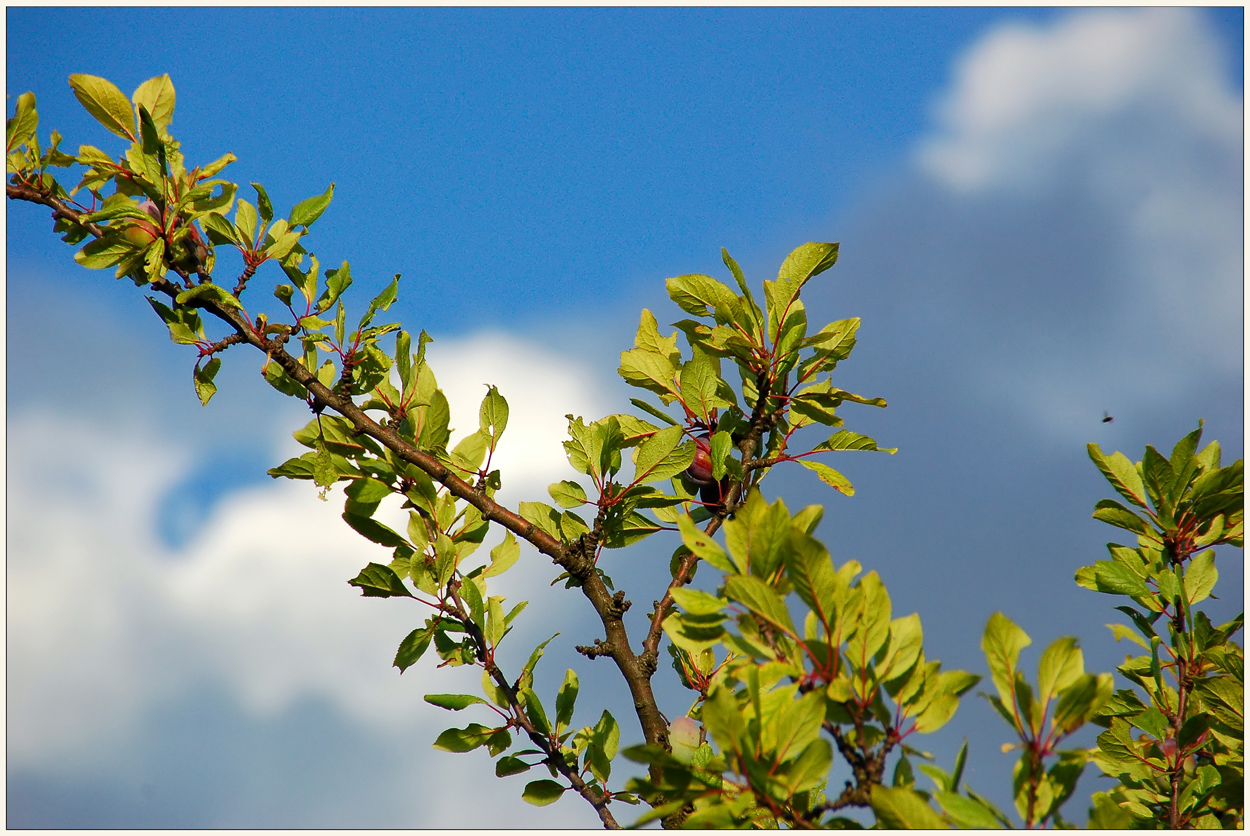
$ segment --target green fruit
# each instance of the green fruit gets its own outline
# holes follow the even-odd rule
[[[158,228],[150,222],[144,221],[137,221],[127,226],[123,233],[124,239],[129,243],[141,249],[148,247],[160,234]]]

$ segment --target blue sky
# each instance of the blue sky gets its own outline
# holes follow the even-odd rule
[[[169,71],[179,94],[173,129],[191,161],[238,154],[226,176],[265,184],[280,213],[335,181],[337,196],[308,243],[325,265],[350,259],[360,301],[402,272],[398,320],[434,335],[433,365],[464,427],[489,381],[513,404],[505,499],[545,498],[545,485],[572,474],[558,459],[565,412],[595,417],[628,407],[614,370],[645,306],[674,322],[662,279],[692,271],[723,275],[718,248],[726,246],[756,283],[773,275],[788,250],[808,240],[840,240],[842,259],[807,294],[812,318],[863,317],[859,344],[839,385],[890,401],[889,409],[847,413],[848,424],[900,452],[835,461],[857,485],[855,498],[837,496],[804,472],[769,477],[792,508],[817,501],[827,509],[820,533],[838,563],[853,558],[882,573],[898,614],[921,613],[929,657],[980,673],[979,635],[992,611],[1005,611],[1043,647],[1059,635],[1080,635],[1090,670],[1111,670],[1124,653],[1105,628],[1113,602],[1074,586],[1074,569],[1100,558],[1112,531],[1088,517],[1106,487],[1084,453],[1088,440],[1139,458],[1146,443],[1167,448],[1202,418],[1230,461],[1243,455],[1242,11],[977,9],[93,10],[90,29],[77,9],[8,9],[7,93],[36,92],[42,124],[78,143],[120,150],[73,98],[65,79],[77,71],[108,77],[125,91]],[[203,411],[190,388],[191,356],[172,345],[133,288],[75,267],[44,212],[7,205],[8,499],[8,823],[10,827],[594,826],[595,816],[572,798],[540,811],[518,800],[524,779],[494,780],[486,757],[440,753],[429,746],[440,729],[467,721],[422,704],[421,694],[476,686],[424,664],[400,677],[388,664],[417,617],[395,602],[361,600],[344,582],[376,555],[303,485],[274,484],[263,472],[289,454],[307,414],[258,382],[255,358],[228,356],[219,396]],[[586,712],[596,696],[638,737],[612,671],[571,652],[597,634],[589,607],[569,592],[548,589],[549,568],[533,554],[506,594],[535,600],[516,645],[564,629],[539,668],[553,690],[569,665],[581,674]],[[968,698],[949,727],[917,743],[947,765],[967,735],[973,788],[1006,802],[1011,759],[997,751],[1007,734],[982,699]],[[654,543],[608,569],[644,612],[672,544]],[[1220,556],[1223,616],[1242,609],[1241,555]],[[687,708],[685,692],[660,689],[670,717]]]

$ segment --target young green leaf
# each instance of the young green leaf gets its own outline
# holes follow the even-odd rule
[[[564,680],[557,694],[556,703],[556,721],[558,734],[571,723],[579,688],[578,678],[574,670],[568,669]]]
[[[448,752],[461,753],[471,751],[487,743],[488,739],[494,734],[495,730],[486,728],[474,722],[464,729],[449,729],[440,734],[433,745],[437,748]]]
[[[134,118],[131,102],[115,85],[103,78],[84,74],[74,74],[69,77],[69,83],[76,97],[88,112],[110,131],[123,138],[135,141]]]
[[[880,785],[872,785],[871,790],[870,803],[880,825],[888,829],[946,829],[948,825],[940,814],[934,811],[917,792],[906,788],[891,788]]]
[[[434,633],[428,628],[424,627],[413,630],[403,641],[399,647],[392,665],[399,668],[401,674],[418,661],[428,648]]]
[[[348,584],[360,588],[365,597],[414,597],[393,570],[387,566],[371,562]]]
[[[1015,704],[1015,681],[1016,667],[1021,649],[1031,644],[1031,640],[1025,632],[1002,613],[993,613],[984,632],[981,645],[986,657],[993,682],[1003,703],[1010,707]]]
[[[660,430],[638,446],[635,458],[635,484],[643,484],[667,479],[683,471],[689,467],[694,458],[695,446],[693,442],[682,444],[683,429],[675,426]]]
[[[558,800],[566,788],[554,781],[546,779],[529,782],[523,791],[522,798],[526,802],[535,806],[547,806]]]
[[[10,118],[6,122],[6,151],[11,152],[37,130],[38,116],[35,106],[36,100],[33,93],[28,92],[20,95],[17,100],[15,116]]]
[[[1103,453],[1097,444],[1091,443],[1087,445],[1088,455],[1115,490],[1135,505],[1144,509],[1147,508],[1145,490],[1140,474],[1130,461],[1122,454],[1118,452],[1108,456]]]
[[[292,228],[303,225],[306,229],[316,221],[329,205],[333,197],[335,184],[331,183],[328,189],[323,194],[309,198],[299,203],[293,208],[289,218],[289,223]]]
[[[479,697],[471,695],[447,694],[428,694],[423,698],[427,703],[450,710],[458,711],[475,704],[486,704],[485,700]]]
[[[202,405],[206,406],[217,390],[214,379],[221,366],[221,358],[213,357],[201,368],[198,363],[194,369],[194,384],[197,395]]]
[[[481,431],[489,434],[493,442],[497,442],[502,435],[507,425],[509,414],[509,408],[507,402],[495,386],[489,386],[487,394],[483,400],[479,410],[479,421]]]
[[[143,107],[150,115],[155,125],[161,128],[167,128],[172,122],[176,99],[174,87],[168,73],[148,80],[140,85],[131,97],[136,108]]]
[[[726,286],[712,277],[699,274],[693,274],[666,279],[666,285],[670,298],[685,312],[702,317],[709,316],[720,304],[731,304],[737,300],[737,296]]]
[[[806,468],[816,473],[821,480],[846,496],[854,496],[854,488],[847,478],[834,469],[822,463],[802,458],[799,463]]]

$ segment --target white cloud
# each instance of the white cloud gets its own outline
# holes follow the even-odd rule
[[[951,89],[939,104],[935,132],[916,149],[919,169],[941,196],[933,216],[921,220],[933,238],[949,244],[952,258],[942,266],[947,281],[929,289],[944,305],[959,297],[960,316],[973,317],[962,333],[978,335],[993,347],[973,358],[978,386],[1015,405],[1041,431],[1068,439],[1086,433],[1092,408],[1148,410],[1157,391],[1170,390],[1177,399],[1215,380],[1233,379],[1242,373],[1243,269],[1242,98],[1222,72],[1222,49],[1199,12],[1188,9],[1076,11],[1048,25],[1007,24],[989,33],[959,61]],[[933,253],[923,254],[925,272],[932,270]]]
[[[452,413],[453,441],[479,428],[478,409],[489,385],[495,385],[509,404],[509,422],[491,465],[500,470],[504,478],[501,500],[512,503],[522,499],[547,499],[546,487],[552,482],[576,476],[569,466],[561,443],[568,438],[566,414],[584,417],[588,423],[607,414],[606,399],[600,379],[587,367],[539,349],[515,337],[501,333],[483,333],[453,342],[434,341],[428,348],[427,359],[449,401]]]
[[[1047,164],[1063,157],[1063,151],[1106,129],[1108,116],[1131,109],[1166,111],[1170,119],[1200,133],[1238,144],[1242,133],[1240,99],[1223,80],[1219,46],[1193,11],[1174,8],[1096,11],[1070,15],[1053,25],[1007,24],[985,37],[960,60],[953,89],[937,110],[938,133],[920,148],[920,158],[926,169],[953,188],[964,191],[1001,186],[1025,178],[1038,182],[1049,175]]]
[[[206,682],[233,695],[246,710],[261,715],[281,711],[303,697],[323,697],[362,725],[378,729],[448,724],[446,713],[420,700],[430,686],[422,665],[402,677],[390,666],[398,641],[428,615],[420,605],[405,601],[365,600],[345,583],[369,561],[386,561],[386,554],[341,523],[341,494],[321,503],[311,484],[280,481],[233,492],[215,507],[201,529],[182,548],[169,548],[156,536],[159,499],[187,473],[189,459],[159,427],[110,429],[73,416],[26,412],[9,423],[8,662],[9,766],[100,768],[129,736],[140,734],[145,712]],[[429,355],[455,411],[456,426],[473,429],[484,382],[498,383],[512,407],[500,459],[510,486],[538,499],[549,482],[567,475],[560,468],[566,412],[601,413],[599,390],[585,368],[514,338],[496,335],[450,341]],[[499,590],[511,598],[544,591],[540,573],[518,571],[499,579]],[[478,689],[475,672],[443,670],[435,690]],[[546,560],[527,550],[522,560]]]

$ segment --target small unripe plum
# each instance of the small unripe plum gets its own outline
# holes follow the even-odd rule
[[[137,221],[128,226],[123,233],[125,240],[136,247],[145,248],[153,242],[159,235],[159,229],[153,224],[146,221]]]
[[[131,222],[123,232],[123,238],[136,247],[145,248],[161,235],[160,226],[160,210],[151,200],[145,200],[139,203],[138,208],[147,214],[156,223],[140,220]]]
[[[686,716],[676,718],[669,726],[669,740],[673,756],[682,763],[690,764],[695,753],[701,745],[699,725],[691,718]]]
[[[706,436],[695,437],[696,449],[694,458],[686,473],[689,479],[697,485],[703,487],[715,484],[711,457],[710,442]]]

